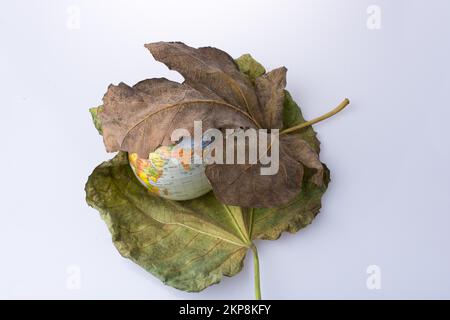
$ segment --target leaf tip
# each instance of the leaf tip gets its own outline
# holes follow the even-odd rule
[[[248,53],[242,55],[238,58],[235,61],[240,71],[247,75],[251,79],[254,81],[256,78],[266,73],[266,71],[264,67],[256,60],[249,54]]]
[[[89,109],[90,115],[91,113],[92,120],[94,124],[95,128],[96,128],[100,135],[102,135],[102,127],[100,117],[101,112],[103,112],[103,105],[101,105],[97,107],[93,107]]]

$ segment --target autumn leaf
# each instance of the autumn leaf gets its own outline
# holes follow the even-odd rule
[[[102,127],[104,142],[108,152],[125,151],[138,154],[142,158],[147,158],[148,154],[160,146],[174,144],[171,140],[171,135],[174,129],[181,128],[189,129],[192,135],[194,121],[202,121],[203,130],[214,128],[232,128],[236,126],[249,127],[255,127],[253,120],[245,111],[220,99],[209,93],[202,93],[186,84],[180,84],[163,78],[143,80],[132,87],[122,83],[116,86],[110,85],[103,99],[103,111],[100,115]]]
[[[270,208],[254,208],[234,206],[223,203],[217,196],[218,192],[211,192],[201,197],[186,201],[174,201],[161,198],[149,192],[135,177],[125,152],[119,152],[114,158],[99,165],[90,176],[86,185],[86,199],[89,205],[98,210],[111,232],[115,246],[123,256],[130,259],[157,277],[166,284],[181,290],[196,292],[218,282],[225,276],[233,276],[242,269],[245,256],[248,250],[253,250],[255,273],[255,297],[260,299],[259,260],[255,240],[260,239],[276,240],[285,231],[294,233],[311,223],[321,208],[321,198],[327,188],[330,178],[329,169],[323,164],[318,165],[319,142],[311,124],[321,120],[342,109],[342,105],[332,112],[311,121],[305,121],[298,106],[284,87],[282,70],[277,71],[278,75],[268,75],[262,66],[249,55],[245,55],[235,61],[240,71],[256,86],[258,77],[265,76],[260,85],[269,89],[263,91],[272,93],[263,96],[259,91],[259,98],[267,104],[272,104],[277,112],[263,118],[284,130],[291,130],[290,134],[283,138],[288,153],[290,147],[299,150],[307,165],[302,166],[301,190],[286,204]],[[148,109],[150,105],[158,107],[157,96],[152,101],[146,94],[146,90],[160,90],[159,84],[163,85],[166,91],[179,90],[181,85],[157,78],[152,83],[138,84],[132,88],[122,84],[112,96],[105,99],[116,99],[109,110],[121,110],[120,103],[130,114],[138,110],[148,111],[134,95],[140,96]],[[105,122],[112,119],[103,116],[105,108],[101,105],[98,109],[90,110],[95,124],[100,133],[105,133]],[[203,92],[187,90],[188,94],[204,97]],[[281,111],[279,106],[281,91],[283,96]],[[215,99],[222,99],[217,92]],[[277,85],[266,85],[271,81]],[[195,85],[200,88],[200,80]],[[127,100],[134,103],[126,105]]]
[[[263,74],[264,68],[248,56],[241,57],[237,64],[226,52],[210,47],[195,49],[181,43],[159,42],[146,45],[155,58],[183,75],[185,82],[181,84],[162,78],[156,78],[142,81],[132,87],[122,83],[116,86],[111,85],[103,99],[103,110],[100,117],[105,145],[108,152],[122,151],[137,153],[140,157],[147,158],[149,153],[162,145],[172,144],[171,135],[174,129],[183,128],[193,133],[194,121],[202,121],[204,131],[213,128],[221,130],[229,128],[248,128],[283,129],[283,112],[285,96],[286,68],[282,67]],[[285,205],[292,201],[301,190],[305,168],[316,170],[314,182],[320,186],[323,179],[323,170],[318,153],[307,143],[282,132],[279,141],[279,169],[274,175],[261,175],[261,167],[266,166],[259,161],[255,164],[214,164],[206,166],[206,174],[218,199],[227,205],[264,208]],[[242,73],[238,67],[245,68]]]
[[[277,239],[283,231],[295,232],[311,223],[321,207],[320,200],[328,185],[329,173],[326,167],[324,184],[320,187],[305,178],[302,192],[288,205],[280,208],[258,209],[243,209],[222,204],[210,193],[194,200],[177,202],[158,197],[148,192],[135,178],[124,153],[119,153],[115,158],[102,164],[94,170],[86,185],[87,202],[100,211],[112,234],[114,243],[121,254],[135,262],[170,286],[187,291],[200,291],[212,284],[219,282],[223,276],[233,276],[242,269],[244,256],[249,249],[257,250],[252,243],[256,239]],[[285,95],[283,123],[300,123],[304,121],[298,108],[287,91]],[[303,139],[311,141],[313,146],[319,146],[313,128],[307,127],[299,133]]]

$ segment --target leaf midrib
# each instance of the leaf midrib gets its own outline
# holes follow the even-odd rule
[[[144,211],[135,204],[130,198],[119,186],[116,182],[114,178],[111,178],[112,182],[116,188],[131,205],[132,205],[145,216],[155,221],[164,225],[174,225],[183,227],[208,236],[215,239],[219,239],[232,244],[240,247],[244,247],[248,248],[248,243],[247,245],[244,240],[243,243],[239,243],[207,232],[184,224],[179,222],[169,223],[171,222],[164,222],[160,221],[152,216],[150,216]],[[108,168],[112,177],[114,177],[113,171],[112,173],[110,168]],[[122,164],[122,166],[126,166],[129,164]],[[227,231],[219,227],[221,229],[225,232]],[[190,209],[185,209],[188,210]]]
[[[256,127],[259,128],[258,124],[253,117],[239,108],[231,104],[222,101],[209,99],[198,99],[192,100],[184,101],[162,107],[158,110],[147,115],[132,126],[125,132],[123,142],[127,138],[131,131],[135,129],[141,124],[157,114],[168,110],[173,108],[180,107],[184,105],[197,103],[198,104],[208,104],[208,106],[214,105],[219,106],[224,106],[242,114],[252,122],[253,122]]]

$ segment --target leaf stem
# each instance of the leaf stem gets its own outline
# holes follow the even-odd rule
[[[281,134],[288,134],[314,124],[324,120],[336,114],[345,108],[350,103],[349,99],[346,98],[334,109],[327,113],[319,117],[309,121],[305,122],[284,130],[279,133]]]
[[[246,245],[247,247],[251,246],[251,241],[249,237],[246,233],[246,232],[241,229],[240,225],[229,206],[225,204],[223,204],[227,212],[230,216],[234,225],[234,226],[240,235],[242,240]],[[242,212],[242,208],[240,207],[235,207],[238,208]]]
[[[256,246],[252,244],[251,248],[253,252],[254,270],[254,284],[255,296],[255,300],[261,300],[261,299],[260,277],[259,260],[257,249]]]

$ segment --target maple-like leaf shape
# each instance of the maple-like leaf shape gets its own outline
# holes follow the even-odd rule
[[[156,60],[179,72],[186,80],[182,84],[162,78],[145,80],[131,87],[121,82],[118,86],[110,85],[103,99],[103,110],[100,115],[105,146],[108,152],[123,151],[136,153],[141,157],[147,158],[149,153],[161,145],[171,144],[171,134],[174,129],[183,128],[193,133],[194,121],[202,121],[203,131],[213,127],[222,130],[228,128],[283,129],[283,103],[285,95],[286,75],[286,68],[282,67],[252,78],[241,72],[233,59],[226,53],[216,48],[208,47],[195,49],[179,42],[158,42],[146,45]],[[262,164],[214,164],[206,166],[206,174],[211,183],[215,195],[222,202],[228,205],[257,208],[277,207],[288,203],[294,199],[301,189],[305,167],[315,170],[312,181],[318,185],[323,183],[323,167],[315,150],[299,136],[292,134],[280,135],[279,171],[273,175],[261,175]]]

